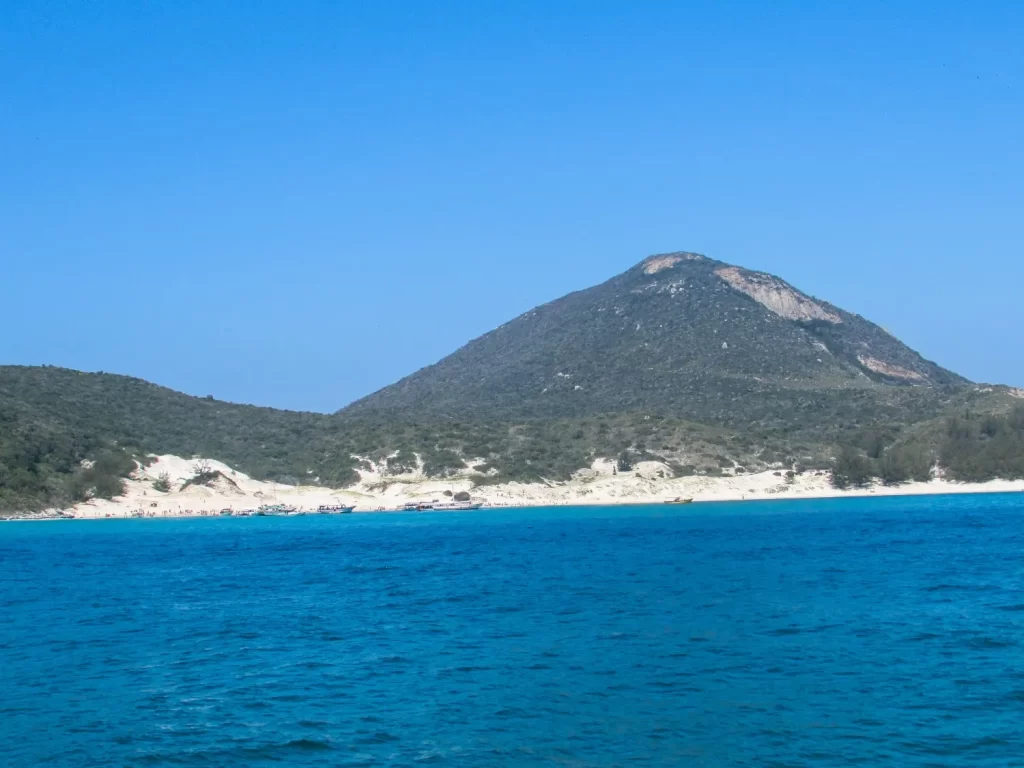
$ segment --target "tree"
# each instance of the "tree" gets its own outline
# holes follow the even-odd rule
[[[925,452],[919,449],[910,447],[892,447],[884,453],[878,464],[878,474],[883,483],[887,485],[894,485],[910,481],[928,481],[931,477],[931,460]]]
[[[622,451],[619,456],[616,463],[616,469],[620,472],[627,472],[633,470],[633,463],[631,455],[628,451]]]
[[[883,454],[887,445],[890,441],[889,436],[880,428],[875,428],[866,431],[862,434],[859,440],[859,445],[865,452],[868,458],[873,459],[879,459]]]
[[[842,446],[832,463],[832,485],[839,489],[845,489],[851,487],[862,487],[868,485],[874,476],[872,463],[867,457],[862,455],[854,448],[847,446]]]
[[[96,477],[93,489],[94,494],[96,498],[110,499],[124,494],[124,481],[119,477],[112,475],[103,474]]]

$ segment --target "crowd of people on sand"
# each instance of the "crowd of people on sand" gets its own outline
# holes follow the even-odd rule
[[[190,509],[166,510],[160,511],[139,509],[130,512],[128,516],[138,518],[149,518],[179,516],[184,517],[198,517],[215,516],[220,513],[209,510],[202,510],[194,511]],[[111,517],[108,513],[106,517]]]
[[[154,503],[147,507],[139,507],[122,512],[118,510],[92,513],[70,510],[57,510],[55,516],[59,518],[103,518],[107,519],[118,518],[189,518],[234,516],[245,517],[262,515],[262,509],[234,509],[229,507],[221,509],[160,508]],[[497,499],[485,502],[487,507],[513,507],[528,506],[529,501]],[[396,502],[388,506],[380,505],[364,508],[363,511],[382,512],[409,511]],[[287,514],[310,514],[327,513],[336,509],[335,507],[322,507],[316,511],[293,507],[287,507]]]
[[[180,509],[174,510],[133,509],[124,515],[107,512],[102,515],[103,518],[118,518],[122,517],[137,518],[167,518],[190,517],[257,516],[257,512],[250,510],[231,511]],[[398,511],[393,508],[384,506],[377,506],[367,511],[380,512]],[[300,510],[296,514],[315,514],[317,513]],[[499,503],[492,506],[511,506],[504,503]],[[74,517],[79,516],[72,513],[61,516]]]
[[[126,517],[135,518],[152,518],[175,517],[200,517],[219,516],[221,513],[211,510],[194,510],[188,509],[162,510],[136,509],[129,511],[126,515],[114,514],[107,512],[102,516],[105,518]]]

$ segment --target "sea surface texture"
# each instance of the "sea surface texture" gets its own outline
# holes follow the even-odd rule
[[[562,509],[286,518],[0,523],[0,766],[25,766],[498,766],[1024,766],[1024,495],[754,503],[607,509]]]

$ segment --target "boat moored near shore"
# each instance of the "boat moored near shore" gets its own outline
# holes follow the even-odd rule
[[[274,504],[272,505],[261,505],[256,511],[256,516],[285,516],[294,514],[298,511],[295,507],[282,504]]]
[[[442,502],[433,504],[432,509],[436,511],[454,511],[475,510],[479,509],[483,506],[482,502],[464,501],[452,501],[450,502]]]
[[[348,514],[354,511],[354,505],[320,505],[317,510],[317,514]]]

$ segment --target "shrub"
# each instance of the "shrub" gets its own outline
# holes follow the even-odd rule
[[[169,492],[171,488],[170,478],[167,472],[161,472],[157,479],[153,481],[152,486],[154,489],[160,492]]]

